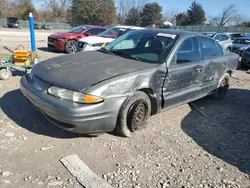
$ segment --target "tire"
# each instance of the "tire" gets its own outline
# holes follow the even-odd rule
[[[65,52],[68,53],[73,53],[77,51],[76,46],[76,40],[68,40],[65,46]]]
[[[227,50],[225,51],[227,51],[231,52],[231,48],[229,47],[225,49]]]
[[[149,98],[147,94],[143,92],[139,91],[136,91],[132,97],[127,98],[121,107],[118,117],[117,122],[116,128],[116,132],[122,136],[126,137],[130,137],[137,131],[139,131],[145,127],[146,127],[146,121],[149,117],[151,113],[151,103]]]
[[[222,78],[220,82],[218,87],[211,96],[212,98],[216,100],[220,100],[224,98],[226,95],[228,91],[230,84],[230,76],[227,72]]]
[[[1,69],[0,72],[0,79],[2,80],[6,80],[10,79],[10,78],[12,75],[11,71],[10,71],[6,69]]]

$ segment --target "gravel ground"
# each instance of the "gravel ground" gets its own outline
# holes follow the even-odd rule
[[[49,123],[24,97],[19,90],[19,81],[22,73],[17,74],[7,81],[0,81],[0,94],[1,98],[0,105],[0,184],[0,188],[19,187],[25,188],[44,187],[67,187],[80,188],[79,184],[60,163],[59,159],[70,154],[77,154],[91,169],[116,188],[163,188],[167,187],[174,188],[240,188],[250,188],[250,126],[248,122],[250,103],[248,97],[250,93],[250,75],[242,71],[236,71],[233,77],[230,90],[226,98],[220,101],[215,101],[209,98],[205,98],[195,102],[196,106],[210,118],[207,119],[188,105],[184,105],[154,116],[150,118],[146,129],[138,133],[132,138],[123,138],[111,133],[92,138],[63,131]],[[44,59],[54,56],[63,55],[60,53],[46,51],[46,36],[41,34],[38,44],[40,58]],[[0,30],[0,37],[4,44],[16,45],[17,41],[8,36],[4,36]],[[27,37],[21,39],[27,43]],[[0,45],[0,54],[4,51]]]

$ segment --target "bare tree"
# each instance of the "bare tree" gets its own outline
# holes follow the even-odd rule
[[[117,2],[118,18],[118,22],[121,24],[125,23],[125,20],[129,12],[132,8],[135,9],[139,10],[140,11],[147,2],[147,0],[118,0]]]
[[[214,18],[213,17],[213,22],[214,22],[220,27],[231,24],[234,19],[237,12],[236,8],[235,10],[235,5],[231,5],[223,9],[222,13],[220,13],[222,14],[218,16]]]
[[[180,14],[178,13],[180,12],[176,9],[171,9],[169,10],[167,9],[164,15],[164,18],[168,21],[174,24],[175,26],[176,24],[176,15]]]
[[[248,17],[246,15],[240,14],[235,14],[235,16],[233,18],[232,25],[236,26],[237,27],[238,27],[244,22],[248,20]]]
[[[45,11],[49,11],[51,12],[51,16],[54,20],[55,21],[60,21],[64,20],[66,15],[67,9],[70,5],[71,4],[71,0],[40,0],[44,5],[44,7],[47,7],[43,10]]]
[[[8,0],[0,0],[0,8],[1,6],[0,13],[0,17],[6,17],[8,12]]]

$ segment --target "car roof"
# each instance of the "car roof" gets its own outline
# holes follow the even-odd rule
[[[195,32],[186,31],[171,29],[142,29],[144,30],[140,30],[138,31],[147,32],[154,32],[163,33],[174,34],[180,36],[184,36],[195,35],[204,37],[211,38],[201,33]]]

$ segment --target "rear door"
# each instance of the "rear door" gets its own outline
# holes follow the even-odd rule
[[[168,73],[165,80],[163,88],[164,108],[166,109],[186,103],[198,97],[196,92],[199,88],[202,83],[203,74],[204,70],[204,63],[202,59],[200,47],[197,37],[192,37],[185,39],[175,53],[174,57],[171,62],[168,69]]]
[[[223,54],[223,50],[222,47],[213,40],[207,37],[199,37],[199,39],[201,46],[202,57],[204,62],[206,62],[204,68],[204,73],[202,81],[202,87],[200,91],[202,95],[203,94],[205,95],[207,94],[217,87],[217,84],[224,73],[226,69],[227,61]]]

